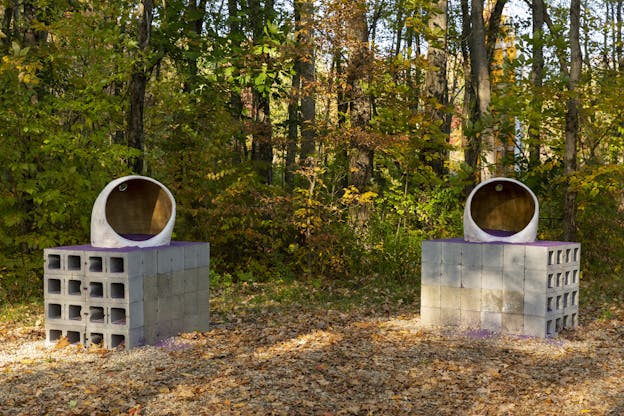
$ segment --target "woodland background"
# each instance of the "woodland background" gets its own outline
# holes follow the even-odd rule
[[[504,0],[435,0],[315,0],[229,0],[109,1],[71,0],[2,0],[0,10],[0,300],[11,303],[41,295],[42,248],[89,242],[90,209],[98,193],[113,178],[132,173],[150,175],[169,187],[178,204],[174,239],[211,241],[213,281],[373,279],[418,284],[420,240],[462,235],[461,218],[467,193],[480,180],[495,174],[515,177],[530,186],[540,199],[540,239],[571,239],[583,243],[583,278],[604,286],[624,277],[624,134],[622,0],[572,0],[568,3],[534,0],[511,4]]]

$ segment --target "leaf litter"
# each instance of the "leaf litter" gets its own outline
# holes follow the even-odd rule
[[[404,304],[389,312],[386,308],[357,307],[344,311],[292,304],[262,309],[237,308],[212,314],[217,317],[210,331],[181,334],[153,346],[111,351],[95,346],[86,349],[62,339],[53,346],[45,346],[42,323],[27,328],[0,322],[0,414],[103,415],[391,415],[624,415],[624,313],[620,310],[609,320],[586,317],[580,328],[553,339],[536,339],[474,331],[422,328],[416,304]]]

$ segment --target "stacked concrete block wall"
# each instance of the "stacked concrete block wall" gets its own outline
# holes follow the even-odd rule
[[[421,322],[426,325],[484,329],[497,332],[543,337],[554,336],[564,328],[575,328],[578,324],[580,261],[580,243],[541,241],[530,243],[489,243],[467,242],[461,239],[423,241],[422,247]]]
[[[65,336],[71,344],[81,343],[86,346],[93,344],[103,345],[107,348],[113,348],[123,345],[129,348],[144,344],[151,344],[182,332],[207,329],[209,322],[209,243],[174,242],[168,246],[141,248],[136,247],[116,248],[96,248],[89,245],[51,248],[44,250],[44,284],[46,339],[48,343],[53,343]]]

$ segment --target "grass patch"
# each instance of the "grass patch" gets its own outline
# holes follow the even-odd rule
[[[211,313],[224,319],[233,314],[238,316],[258,313],[268,309],[283,309],[300,308],[308,310],[313,309],[331,309],[347,312],[359,309],[377,309],[393,313],[410,305],[415,311],[419,309],[420,287],[419,280],[390,281],[380,278],[372,278],[346,281],[314,279],[301,280],[291,279],[279,279],[269,282],[240,281],[235,283],[229,278],[217,277],[211,281]]]

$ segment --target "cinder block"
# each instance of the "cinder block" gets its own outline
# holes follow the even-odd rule
[[[188,316],[198,314],[197,297],[197,292],[188,292],[183,295],[184,303],[183,307],[184,309],[184,316]]]
[[[172,273],[171,285],[172,289],[171,293],[174,295],[181,295],[185,293],[185,270],[177,271]]]
[[[85,251],[85,272],[86,276],[91,277],[103,277],[108,271],[109,262],[107,260],[106,255],[106,251],[101,250],[99,251],[93,249]]]
[[[158,279],[156,275],[147,275],[143,277],[143,292],[144,300],[148,301],[149,300],[156,300],[158,296]]]
[[[503,248],[503,270],[524,270],[525,266],[525,244],[505,244]]]
[[[528,315],[524,314],[524,324],[523,333],[528,336],[539,337],[543,338],[547,336],[547,330],[546,326],[547,322],[543,316],[538,316]]]
[[[524,275],[525,273],[524,268],[518,267],[511,268],[513,267],[503,268],[503,290],[510,291],[518,291],[522,292],[524,289]]]
[[[495,268],[489,267],[484,266],[481,272],[481,285],[482,289],[487,289],[503,291],[503,276],[502,267]]]
[[[144,326],[148,327],[149,326],[155,326],[158,321],[158,302],[157,298],[151,298],[144,300],[143,305],[144,322]]]
[[[198,243],[198,262],[197,267],[200,268],[209,268],[210,264],[210,244],[206,242],[202,243]]]
[[[44,307],[45,314],[45,318],[46,322],[54,322],[61,323],[65,320],[67,315],[66,308],[66,303],[59,301],[46,301]]]
[[[149,249],[133,250],[132,251],[122,252],[107,253],[106,260],[108,263],[107,269],[109,274],[113,276],[117,276],[136,277],[144,274],[143,268],[144,264],[144,253],[150,251],[155,251],[154,247]]]
[[[155,249],[145,250],[143,251],[142,270],[142,276],[155,276],[158,272],[158,249],[154,248]]]
[[[552,272],[544,270],[529,270],[525,270],[524,287],[524,291],[535,292],[546,292],[555,288],[555,282],[556,274]]]
[[[184,254],[184,246],[173,246],[171,252],[171,266],[173,272],[180,271],[184,270],[185,261]]]
[[[105,347],[110,349],[121,348],[131,348],[143,345],[145,345],[145,339],[143,333],[143,328],[137,328],[121,330],[115,329],[105,332]]]
[[[145,309],[144,307],[144,303],[141,299],[141,301],[134,302],[129,305],[128,327],[132,329],[137,328],[143,327],[145,323],[144,316]]]
[[[449,308],[442,307],[440,310],[440,326],[460,326],[461,321],[460,310],[459,308]]]
[[[522,334],[524,330],[524,314],[506,313],[502,313],[502,331],[506,333]]]
[[[172,247],[160,247],[157,251],[157,274],[165,274],[173,272],[173,263],[174,251]]]
[[[495,312],[499,313],[502,312],[503,298],[503,294],[502,290],[481,289],[481,311],[491,312]]]
[[[206,331],[210,330],[210,323],[209,314],[207,311],[206,313],[198,315],[197,327],[195,329],[199,331]]]
[[[459,243],[449,242],[444,242],[442,250],[442,264],[449,265],[462,265],[462,248],[463,244]]]
[[[481,268],[476,266],[471,266],[463,265],[461,273],[462,284],[461,287],[464,288],[481,289]]]
[[[197,293],[198,312],[200,315],[203,314],[207,314],[209,311],[209,291],[207,290],[199,290]]]
[[[48,275],[57,274],[65,274],[66,271],[63,262],[63,258],[61,250],[55,249],[44,249],[44,274]]]
[[[482,311],[481,314],[481,328],[484,329],[495,332],[502,332],[502,313],[498,312]]]
[[[462,288],[460,294],[460,303],[462,311],[469,311],[476,312],[481,311],[481,289]]]
[[[524,295],[524,314],[532,316],[542,317],[542,319],[547,316],[547,298],[551,295],[548,295],[544,292],[535,291],[531,291],[525,290]]]
[[[157,286],[158,298],[164,298],[170,296],[172,292],[172,273],[161,273],[157,275]]]
[[[462,266],[455,264],[441,264],[442,270],[440,277],[440,285],[443,286],[454,287],[458,288],[461,287],[461,276]]]
[[[422,242],[422,263],[442,264],[442,254],[444,246],[444,242],[440,241],[433,241],[427,240]]]
[[[554,251],[547,247],[541,246],[525,245],[525,270],[534,270],[545,271],[551,266],[555,264]]]
[[[520,291],[507,291],[503,290],[503,301],[502,312],[509,314],[524,314],[524,294]]]
[[[440,263],[422,262],[421,269],[421,285],[438,285],[440,284],[442,268],[442,264]]]
[[[462,245],[462,264],[464,268],[469,267],[475,268],[476,267],[481,268],[483,264],[481,243],[466,243]]]
[[[462,308],[460,311],[460,325],[465,328],[472,329],[481,329],[481,311],[466,310]]]
[[[426,285],[421,285],[421,305],[426,307],[435,308],[440,308],[440,286]]]
[[[46,335],[46,345],[54,345],[64,337],[66,337],[71,344],[85,344],[85,334],[84,325],[78,324],[46,323],[45,329]]]
[[[171,319],[182,319],[184,315],[184,294],[174,294],[168,298],[171,304],[170,313]],[[178,328],[174,328],[174,330]]]
[[[184,278],[184,293],[195,293],[198,289],[198,276],[197,269],[188,269],[184,271],[183,280]]]
[[[484,269],[487,268],[491,268],[495,269],[502,270],[503,266],[503,260],[504,244],[500,243],[489,243],[481,245],[482,249],[482,257],[483,261],[482,265]]]
[[[460,310],[460,294],[462,289],[458,287],[454,287],[440,286],[440,307],[442,308],[455,309]]]
[[[183,246],[184,256],[184,268],[185,270],[197,268],[198,266],[199,248],[197,244],[188,244]]]
[[[185,315],[183,319],[183,326],[181,330],[181,332],[191,332],[198,331],[199,329],[199,324],[200,318],[199,320],[199,315],[195,314],[188,314],[190,315]]]
[[[209,282],[210,284],[209,275],[209,269],[208,265],[203,267],[199,267],[197,270],[198,288],[199,291],[208,291],[209,289]]]
[[[421,306],[421,324],[427,326],[440,326],[440,308],[433,308]]]

